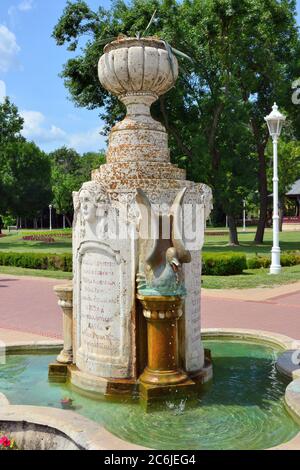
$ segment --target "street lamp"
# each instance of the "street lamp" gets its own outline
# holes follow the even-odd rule
[[[246,230],[246,201],[244,198],[243,203],[243,232],[247,231]]]
[[[49,218],[50,224],[49,222],[50,227],[49,227],[51,232],[52,228],[52,207],[53,207],[50,203],[49,208]]]
[[[278,107],[276,103],[273,104],[272,112],[264,119],[267,123],[270,135],[273,141],[273,238],[272,257],[272,261],[270,269],[270,274],[279,274],[281,271],[280,257],[279,234],[279,207],[278,186],[278,140],[284,123],[287,118],[279,112]]]

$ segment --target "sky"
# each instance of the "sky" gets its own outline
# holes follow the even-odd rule
[[[45,151],[51,151],[64,145],[74,148],[81,153],[89,151],[98,151],[106,146],[106,139],[99,134],[103,125],[99,117],[99,110],[92,111],[77,107],[70,101],[67,89],[59,75],[63,65],[71,56],[64,46],[58,47],[51,35],[54,27],[62,13],[67,0],[0,0],[0,101],[7,94],[16,105],[25,120],[23,135],[29,140],[33,140]],[[108,8],[111,0],[85,0],[94,9],[101,6]],[[300,25],[300,0],[297,0],[298,20]]]

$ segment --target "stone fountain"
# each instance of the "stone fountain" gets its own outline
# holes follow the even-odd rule
[[[178,63],[176,57],[167,50],[164,42],[154,38],[122,38],[107,45],[99,62],[99,78],[103,87],[116,96],[127,108],[126,117],[112,128],[106,158],[107,163],[92,173],[92,180],[84,184],[78,193],[74,193],[73,253],[73,322],[69,317],[64,321],[67,345],[57,360],[64,363],[71,382],[83,390],[110,395],[131,393],[139,387],[141,395],[147,400],[170,392],[174,389],[189,390],[209,380],[212,375],[211,364],[201,342],[200,302],[201,286],[201,251],[203,243],[205,223],[211,209],[212,195],[209,187],[186,180],[186,171],[171,164],[167,133],[163,125],[151,117],[150,107],[155,101],[174,86],[178,75]],[[57,293],[61,301],[66,296],[61,288]]]

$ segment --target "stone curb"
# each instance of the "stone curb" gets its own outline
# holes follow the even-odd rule
[[[64,410],[60,410],[55,408],[17,405],[9,405],[5,406],[0,406],[0,422],[15,423],[28,423],[43,426],[57,430],[64,434],[78,446],[86,450],[108,450],[112,449],[119,450],[141,450],[145,448],[130,443],[122,440],[107,431],[104,427],[72,411]]]

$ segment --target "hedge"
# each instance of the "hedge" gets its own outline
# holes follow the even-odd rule
[[[202,273],[206,275],[210,275],[221,276],[241,274],[243,273],[243,270],[247,269],[247,261],[246,256],[242,253],[229,253],[203,253],[202,258]]]
[[[26,268],[45,270],[57,270],[67,272],[72,272],[72,254],[67,253],[65,254],[46,254],[42,253],[14,252],[0,252],[0,265],[5,266],[10,266]]]
[[[271,264],[271,258],[267,256],[256,256],[247,259],[247,265],[248,269],[250,269],[269,268]],[[300,252],[286,252],[282,253],[280,258],[281,260],[281,264],[283,267],[287,267],[291,266],[300,265]]]

